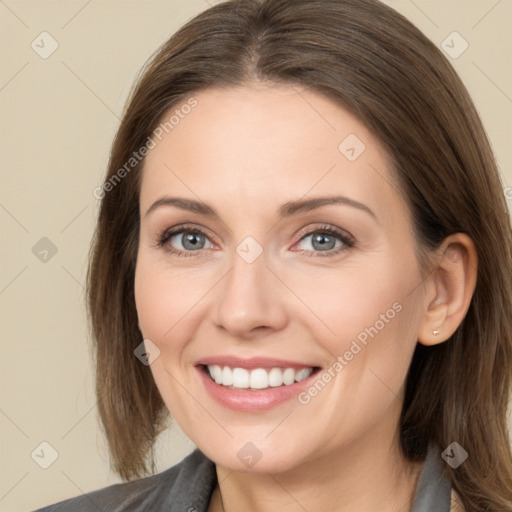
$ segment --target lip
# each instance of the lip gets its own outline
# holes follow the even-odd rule
[[[294,398],[305,389],[311,385],[313,379],[315,379],[320,369],[315,366],[311,375],[302,381],[291,384],[273,388],[271,387],[264,390],[236,389],[232,389],[219,384],[212,380],[205,365],[199,363],[196,367],[199,377],[208,393],[216,402],[225,407],[238,412],[245,412],[254,413],[266,411],[278,406],[283,403]],[[208,364],[217,364],[226,366],[230,366],[235,362],[234,359],[230,358],[230,363],[226,362],[226,358],[211,358],[222,363],[214,362],[208,362]],[[305,368],[312,367],[301,364],[287,362],[282,367]],[[272,360],[272,366],[263,365],[259,365],[250,366],[250,368],[281,367],[282,360],[279,364],[275,364],[276,360]],[[243,366],[232,366],[232,367],[240,367],[249,368],[246,364]],[[265,359],[266,363],[271,360]],[[245,364],[248,360],[243,360]],[[251,360],[251,364],[255,361]],[[238,358],[236,361],[240,362]]]
[[[227,366],[231,368],[241,368],[250,369],[261,368],[269,370],[274,367],[285,368],[292,368],[297,369],[316,367],[314,364],[307,364],[288,360],[272,358],[259,357],[245,358],[230,356],[213,356],[201,359],[195,363],[199,366],[217,365],[221,367]]]

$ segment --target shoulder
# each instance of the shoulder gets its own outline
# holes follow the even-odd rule
[[[36,512],[84,512],[92,510],[100,510],[104,512],[116,512],[154,510],[180,510],[185,512],[194,509],[198,512],[206,509],[216,483],[215,464],[197,449],[178,464],[156,475],[126,483],[117,484],[78,496],[37,510]]]

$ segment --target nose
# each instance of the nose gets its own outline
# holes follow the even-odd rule
[[[248,263],[234,253],[232,269],[217,289],[215,321],[217,327],[226,331],[235,338],[248,340],[283,329],[288,324],[288,316],[284,296],[283,285],[267,265],[267,261],[263,254],[252,263]]]

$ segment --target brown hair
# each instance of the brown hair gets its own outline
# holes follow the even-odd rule
[[[106,181],[110,180],[146,141],[167,111],[196,92],[211,87],[241,86],[255,80],[273,83],[299,84],[321,93],[356,115],[382,142],[392,159],[394,171],[412,212],[421,261],[427,269],[428,253],[452,233],[465,232],[475,244],[479,263],[477,284],[468,314],[449,341],[429,348],[418,344],[406,380],[406,390],[400,423],[400,444],[406,458],[422,461],[428,441],[443,449],[456,440],[470,455],[458,469],[445,468],[468,512],[512,510],[512,464],[506,415],[511,386],[512,346],[512,232],[502,185],[484,129],[466,89],[440,50],[400,14],[374,0],[236,0],[211,7],[181,28],[151,59],[133,90],[113,144]],[[153,446],[157,436],[166,425],[168,414],[149,370],[132,353],[142,340],[134,300],[134,282],[139,226],[139,188],[143,159],[103,195],[88,273],[88,304],[96,357],[98,406],[115,470],[126,480],[154,471]]]

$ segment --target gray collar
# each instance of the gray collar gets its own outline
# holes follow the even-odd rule
[[[424,464],[418,482],[411,512],[450,512],[451,490],[451,483],[446,477],[445,472],[445,468],[442,462],[439,449],[434,444],[430,444]]]
[[[451,490],[451,484],[445,473],[445,467],[441,458],[440,451],[436,445],[431,443],[428,448],[426,458],[421,471],[416,489],[411,512],[450,512]],[[214,464],[196,450],[195,455],[201,462],[202,471],[196,472],[192,478],[190,474],[183,479],[183,486],[177,485],[175,489],[181,489],[173,499],[169,510],[173,511],[194,510],[198,512],[203,512],[207,510],[210,498],[217,481]],[[187,494],[185,500],[181,501],[184,497],[183,488],[191,485],[194,480],[201,482],[193,493]],[[195,501],[193,508],[182,508],[190,506],[190,498],[191,494]]]

